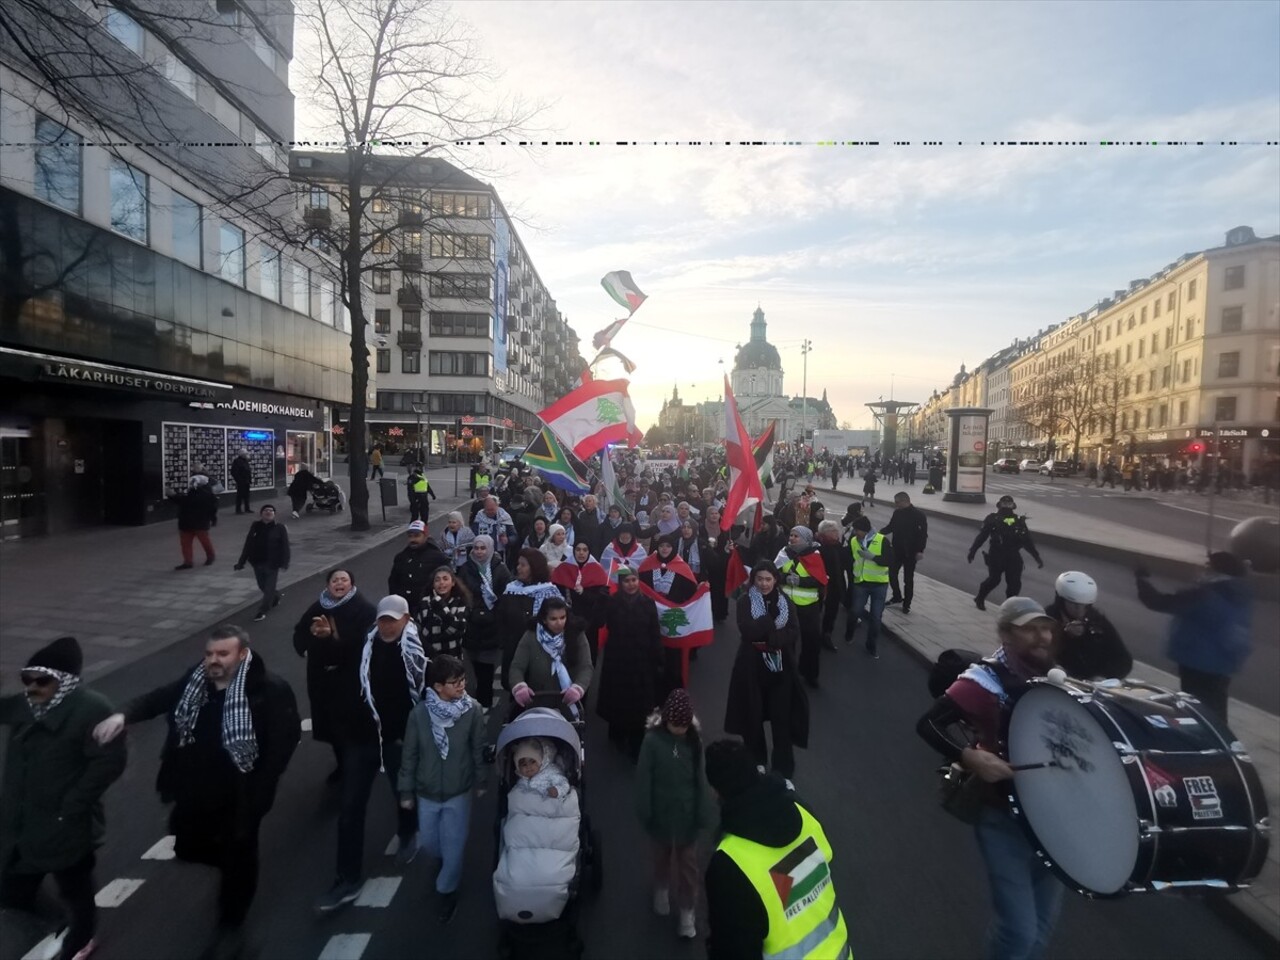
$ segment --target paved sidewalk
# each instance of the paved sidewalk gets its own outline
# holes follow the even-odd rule
[[[884,630],[931,665],[942,651],[954,647],[984,653],[997,647],[994,603],[984,612],[975,608],[970,597],[962,591],[917,574],[911,614],[902,614],[900,606],[886,607],[883,620]],[[1229,708],[1231,730],[1248,749],[1261,778],[1273,823],[1280,814],[1280,718],[1232,697]],[[1280,942],[1280,838],[1273,837],[1264,869],[1252,886],[1224,899],[1226,904],[1242,913],[1247,920]],[[1171,690],[1179,689],[1176,676],[1136,661],[1131,676]],[[929,698],[922,678],[921,697],[922,713]]]
[[[76,635],[85,653],[85,678],[94,680],[240,612],[260,598],[252,570],[233,571],[249,527],[257,515],[237,516],[232,509],[222,509],[212,535],[217,562],[205,568],[202,549],[195,545],[195,568],[178,572],[172,568],[181,561],[175,521],[139,527],[108,527],[65,536],[0,542],[0,682],[8,689],[31,654],[57,636]],[[397,507],[388,507],[384,524],[377,485],[371,486],[369,532],[351,533],[349,513],[315,512],[291,519],[286,498],[277,503],[279,521],[288,526],[293,564],[279,576],[281,590],[404,534],[409,516],[403,484],[399,483]],[[466,501],[452,497],[452,467],[427,473],[439,497],[430,503],[434,530],[445,513]],[[349,481],[339,476],[338,483],[347,490]]]

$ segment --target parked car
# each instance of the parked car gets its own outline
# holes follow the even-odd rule
[[[998,473],[1010,473],[1015,474],[1020,473],[1018,463],[1014,458],[1001,458],[994,462],[992,466],[993,472]]]
[[[1029,459],[1023,459],[1019,464],[1019,472],[1036,472],[1040,465],[1040,461],[1036,459],[1027,458]]]
[[[1041,464],[1038,471],[1041,476],[1048,476],[1051,474],[1055,476],[1067,476],[1075,471],[1069,461],[1050,459]]]

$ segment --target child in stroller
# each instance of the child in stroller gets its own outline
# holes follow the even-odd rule
[[[306,505],[306,512],[310,513],[314,509],[320,509],[327,510],[331,513],[343,510],[344,497],[342,489],[332,480],[322,480],[317,478],[311,487],[311,502]]]
[[[529,949],[547,948],[547,956],[576,956],[582,948],[576,934],[577,898],[584,882],[598,890],[600,879],[599,838],[592,832],[585,811],[582,746],[577,728],[555,709],[536,707],[527,709],[505,726],[496,744],[499,775],[499,803],[496,827],[496,867],[493,879],[495,902],[501,923],[504,956],[518,946],[521,958],[530,957]]]

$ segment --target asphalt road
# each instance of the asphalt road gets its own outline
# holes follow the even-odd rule
[[[1176,674],[1177,668],[1164,654],[1169,616],[1149,611],[1138,602],[1130,564],[1104,560],[1052,546],[1037,545],[1046,566],[1039,570],[1031,558],[1025,556],[1022,593],[1048,604],[1054,598],[1054,581],[1061,572],[1071,569],[1082,570],[1094,578],[1099,586],[1098,606],[1116,626],[1134,658]],[[1274,714],[1280,713],[1280,603],[1274,600],[1255,600],[1252,623],[1253,651],[1243,671],[1232,680],[1231,695]],[[971,597],[987,573],[979,555],[972,564],[966,562],[967,552],[978,530],[974,525],[929,513],[929,540],[924,559],[918,564],[917,573],[965,591]],[[877,504],[868,514],[877,526],[887,522],[892,510]],[[1166,592],[1180,586],[1177,581],[1156,577],[1154,583]],[[1003,582],[987,600],[999,604],[1005,597]],[[1034,538],[1034,515],[1027,522]]]
[[[812,696],[813,740],[799,755],[797,787],[825,826],[835,850],[834,875],[856,956],[867,958],[963,958],[979,956],[989,907],[980,862],[969,831],[936,808],[934,770],[939,760],[914,734],[914,724],[928,702],[923,668],[907,652],[887,643],[878,662],[868,659],[855,647],[824,655],[822,690]],[[387,907],[353,906],[331,919],[315,920],[310,905],[332,880],[335,839],[336,793],[323,782],[333,763],[328,748],[304,736],[261,834],[262,871],[257,901],[250,919],[250,942],[259,957],[286,960],[419,957],[424,954],[494,958],[497,935],[491,888],[495,798],[490,794],[476,805],[458,915],[445,930],[434,919],[431,867],[424,858],[401,870],[384,851],[393,833],[393,805],[384,782],[376,784],[370,807],[366,861],[370,878],[392,878],[380,885],[391,894]],[[215,888],[211,870],[170,860],[139,859],[167,834],[166,815],[152,790],[164,724],[159,719],[129,732],[130,768],[108,794],[108,842],[99,855],[98,886],[119,878],[144,881],[120,906],[102,910],[99,960],[183,960],[199,956],[213,921]],[[676,940],[673,924],[650,914],[646,848],[632,813],[630,764],[609,747],[598,722],[588,734],[588,809],[604,837],[605,885],[599,897],[586,903],[580,928],[591,958],[699,957],[703,945]],[[1094,903],[1069,894],[1049,956],[1055,960],[1164,957],[1261,958],[1275,955],[1210,906],[1193,898],[1140,896]],[[269,666],[291,682],[307,715],[303,664],[288,642],[292,624],[321,588],[318,577],[292,588],[266,623],[252,625],[256,648]],[[719,735],[736,636],[731,620],[694,665],[691,687],[709,739]],[[103,690],[119,700],[171,679],[200,656],[201,639],[193,636],[105,679]],[[386,545],[352,562],[360,588],[380,594],[396,545]],[[8,942],[3,956],[21,956],[27,945]],[[934,546],[942,547],[949,535],[940,529]]]

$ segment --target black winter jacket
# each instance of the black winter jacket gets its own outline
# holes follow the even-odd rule
[[[275,521],[268,523],[261,520],[253,521],[247,534],[237,566],[247,563],[255,566],[264,565],[277,569],[287,569],[291,560],[290,546],[286,527]]]
[[[388,593],[402,596],[407,600],[412,614],[417,617],[421,609],[423,598],[432,590],[432,582],[434,571],[443,566],[452,569],[452,562],[433,540],[428,539],[421,547],[408,546],[395,556],[388,580]]]
[[[178,530],[183,531],[207,531],[217,523],[218,499],[207,484],[173,495],[169,498],[176,503],[178,510]]]

